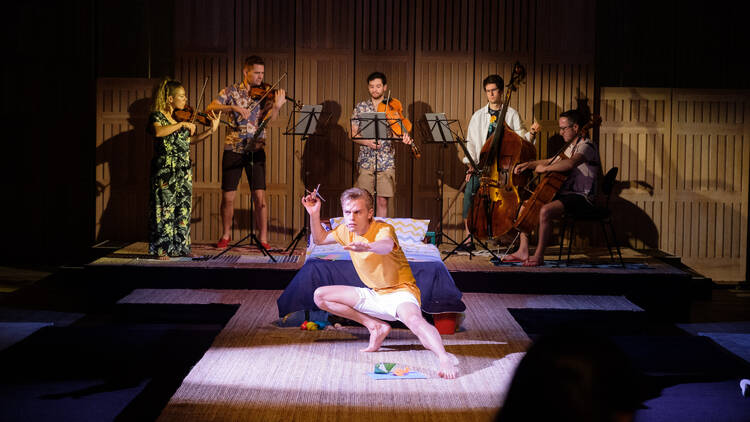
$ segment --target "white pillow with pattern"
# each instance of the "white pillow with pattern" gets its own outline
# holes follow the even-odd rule
[[[393,226],[397,235],[399,243],[422,243],[426,235],[430,219],[390,218],[375,217],[376,220],[383,221]],[[331,225],[331,229],[335,229],[339,225],[343,223],[344,217],[336,217],[330,219]]]

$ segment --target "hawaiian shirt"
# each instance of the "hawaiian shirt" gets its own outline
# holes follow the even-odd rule
[[[246,152],[246,145],[249,139],[253,137],[257,130],[258,123],[265,105],[264,101],[252,110],[247,120],[242,120],[240,113],[233,112],[231,117],[233,122],[240,130],[228,130],[225,140],[225,145],[224,149],[238,153],[242,153]],[[254,102],[250,97],[248,89],[243,80],[243,82],[226,87],[219,92],[218,102],[224,105],[235,105],[249,109]],[[266,137],[265,128],[264,133],[258,138],[262,139]]]
[[[395,167],[395,150],[390,140],[379,140],[378,142],[382,147],[376,150],[360,144],[358,162],[359,169],[367,170],[374,169],[377,157],[377,171],[384,171]],[[352,115],[352,119],[358,118],[361,113],[377,111],[371,99],[358,103],[355,108]],[[355,120],[352,124],[358,124]]]

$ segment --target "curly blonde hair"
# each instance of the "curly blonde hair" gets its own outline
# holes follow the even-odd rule
[[[155,88],[152,97],[153,100],[152,111],[163,111],[167,110],[168,104],[168,96],[174,96],[177,89],[183,87],[180,81],[175,80],[167,77],[162,80]]]

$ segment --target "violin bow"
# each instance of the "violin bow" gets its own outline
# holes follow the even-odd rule
[[[277,87],[283,78],[287,76],[287,72],[284,72],[280,78],[276,81],[276,83],[271,86],[249,109],[251,111],[253,111],[262,101],[271,91]]]
[[[194,123],[196,118],[198,114],[198,110],[200,110],[201,103],[202,103],[204,99],[205,89],[209,78],[205,76],[203,85],[201,89],[201,93],[199,97],[198,101],[191,120],[191,123]]]

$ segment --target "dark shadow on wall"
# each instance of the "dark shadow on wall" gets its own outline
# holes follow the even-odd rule
[[[339,122],[342,115],[342,105],[335,101],[327,100],[321,103],[323,107],[319,123],[315,132],[307,140],[303,141],[304,147],[302,151],[301,162],[302,179],[307,189],[312,190],[320,183],[320,193],[327,200],[322,204],[321,217],[336,216],[341,215],[338,198],[342,192],[353,185],[353,171],[352,150],[355,144],[350,140],[348,132]]]
[[[152,137],[146,131],[151,102],[150,98],[142,98],[128,105],[128,122],[132,129],[118,134],[106,140],[96,148],[96,167],[103,165],[104,175],[109,175],[109,183],[105,184],[95,180],[97,202],[101,201],[102,196],[109,197],[99,220],[99,231],[96,237],[96,241],[111,240],[135,241],[147,239],[147,232],[150,162],[153,151]],[[102,174],[97,174],[97,179],[101,178]]]

